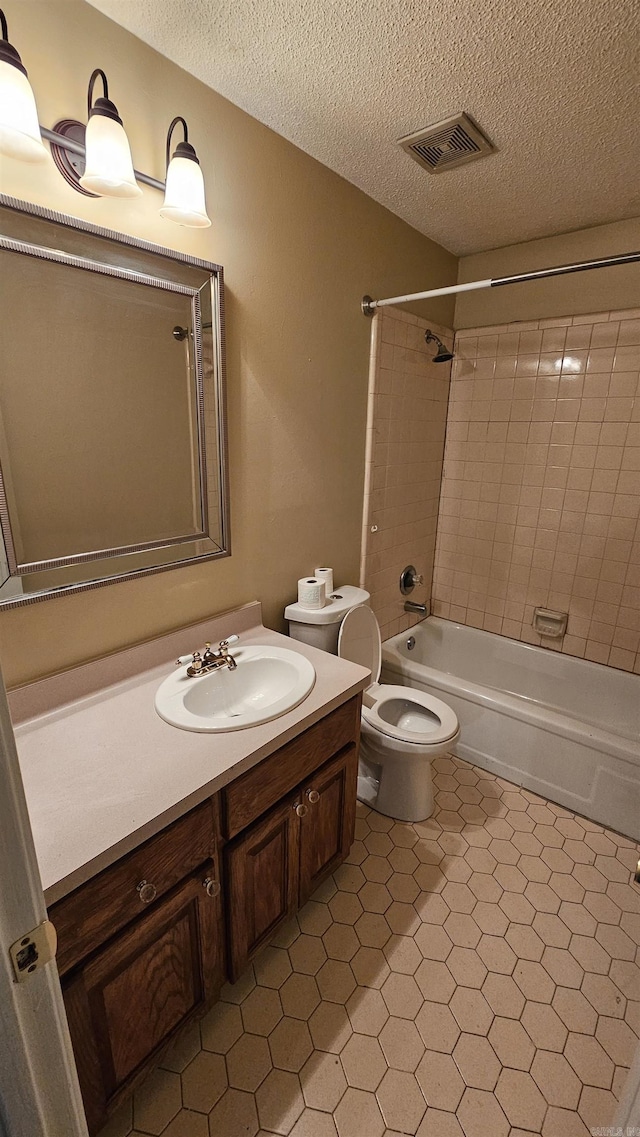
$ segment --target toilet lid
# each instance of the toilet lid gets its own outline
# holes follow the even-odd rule
[[[380,677],[381,665],[381,639],[379,626],[376,617],[369,606],[359,605],[349,611],[343,619],[338,636],[338,655],[342,658],[359,665],[371,671],[371,684],[377,683]]]

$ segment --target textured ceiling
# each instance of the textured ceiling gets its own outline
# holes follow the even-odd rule
[[[456,254],[472,252],[640,214],[639,86],[640,0],[410,0],[226,0],[90,0],[95,7]],[[435,177],[425,172],[396,145],[397,138],[462,110],[473,115],[500,151],[493,156]]]

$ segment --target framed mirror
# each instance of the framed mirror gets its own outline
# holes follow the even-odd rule
[[[220,266],[183,255],[0,195],[0,605],[18,605],[230,553],[225,405],[223,272]]]

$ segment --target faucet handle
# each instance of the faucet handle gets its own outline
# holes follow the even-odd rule
[[[180,656],[176,661],[176,666],[183,666],[187,665],[194,666],[198,670],[202,663],[202,656],[200,652],[196,651],[190,655]]]
[[[221,649],[229,647],[238,642],[240,638],[237,634],[229,635],[225,640],[220,641],[219,646]]]
[[[237,667],[237,663],[234,657],[230,654],[229,649],[231,646],[238,642],[240,637],[235,634],[227,637],[228,638],[219,642],[219,654],[227,664],[230,671],[234,671]]]
[[[207,642],[205,646],[206,649],[204,655],[205,660],[213,658],[220,654],[226,655],[229,647],[239,641],[239,635],[232,635],[225,639],[220,641],[215,649],[211,650],[212,647],[211,642]]]

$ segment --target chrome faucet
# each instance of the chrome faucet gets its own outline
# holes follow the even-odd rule
[[[423,615],[423,617],[427,617],[428,613],[427,605],[415,602],[407,599],[404,603],[404,611],[410,613]]]
[[[218,648],[212,650],[211,643],[206,643],[204,652],[195,651],[192,656],[179,657],[176,663],[177,667],[188,664],[186,674],[191,678],[203,675],[224,667],[234,671],[237,667],[237,662],[229,652],[229,647],[239,641],[239,635],[231,635],[225,640],[219,642]]]

